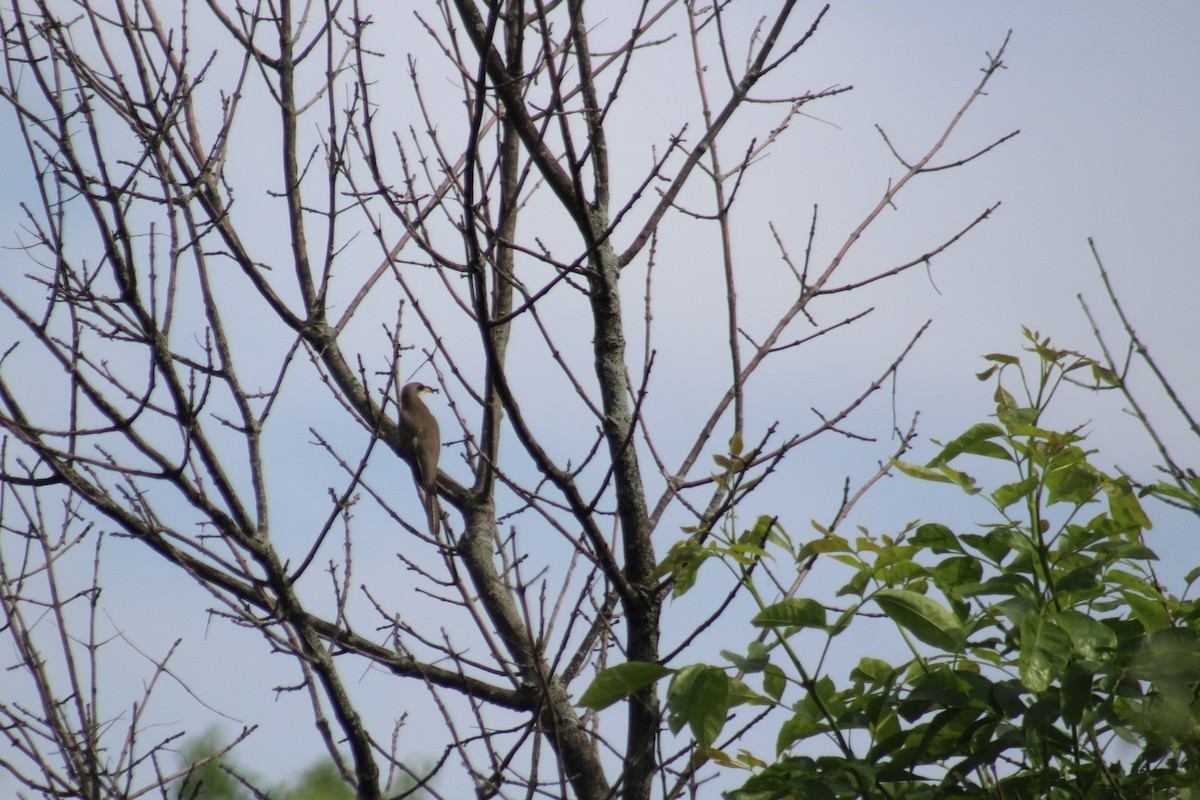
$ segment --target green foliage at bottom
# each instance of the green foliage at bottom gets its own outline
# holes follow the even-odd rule
[[[178,800],[251,800],[265,796],[275,800],[354,800],[357,792],[345,779],[331,759],[318,761],[284,784],[268,789],[261,777],[234,762],[231,754],[218,755],[224,747],[219,729],[211,728],[202,734],[186,740],[180,750],[180,760],[183,768],[196,767],[174,784],[172,796]],[[407,776],[402,776],[398,787],[392,787],[394,795],[412,790],[415,782]],[[418,790],[405,796],[418,800],[431,796],[428,792]]]
[[[1016,798],[1200,798],[1200,605],[1165,590],[1155,572],[1156,555],[1144,538],[1151,525],[1130,478],[1097,468],[1080,429],[1052,430],[1044,425],[1046,409],[1067,377],[1089,372],[1098,385],[1117,378],[1088,357],[1061,350],[1027,330],[1034,367],[1004,353],[986,357],[992,365],[977,377],[995,381],[995,415],[946,443],[924,463],[894,462],[897,472],[964,491],[983,522],[961,531],[937,522],[913,523],[893,535],[847,537],[818,527],[819,537],[789,553],[801,565],[818,556],[848,566],[851,576],[838,594],[848,605],[830,622],[810,598],[762,601],[744,550],[728,555],[712,544],[705,555],[733,565],[762,610],[751,622],[766,634],[744,653],[728,653],[729,664],[681,669],[667,692],[672,719],[692,723],[699,757],[752,774],[729,800],[780,800]],[[775,754],[724,753],[721,735],[726,709],[745,703],[773,707],[779,720]],[[881,623],[895,627],[908,654],[870,652],[847,676],[822,672],[810,637],[802,650],[792,644],[799,631],[821,630],[829,647],[854,648],[874,639]],[[1172,486],[1170,500],[1200,509],[1200,497]],[[680,676],[689,671],[706,677],[679,692]],[[680,566],[694,581],[695,554]],[[969,474],[985,463],[988,485]],[[744,542],[763,542],[764,537],[747,530]],[[754,530],[777,525],[764,516]],[[1007,386],[1019,385],[1020,402]]]

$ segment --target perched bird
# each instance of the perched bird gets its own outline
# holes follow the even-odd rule
[[[440,430],[437,420],[422,400],[422,395],[439,391],[416,381],[405,385],[400,393],[400,410],[399,433],[402,452],[408,458],[420,498],[427,514],[431,535],[437,535],[440,515],[437,497],[438,461],[441,447]]]

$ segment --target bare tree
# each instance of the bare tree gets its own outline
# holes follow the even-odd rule
[[[469,774],[480,796],[644,797],[686,795],[707,773],[686,738],[669,736],[655,686],[600,714],[582,714],[575,701],[598,668],[626,661],[669,664],[685,656],[739,591],[736,580],[663,616],[676,577],[659,564],[682,524],[695,544],[732,519],[735,502],[778,470],[790,452],[822,433],[849,434],[842,423],[896,371],[920,331],[862,376],[862,390],[810,425],[788,408],[780,425],[747,428],[748,383],[797,348],[868,313],[822,312],[822,302],[925,265],[994,212],[996,205],[954,220],[929,248],[843,280],[841,268],[860,237],[916,178],[965,164],[998,144],[938,160],[957,125],[1002,65],[1003,48],[985,59],[981,76],[919,156],[896,154],[897,174],[882,177],[879,200],[822,263],[813,256],[816,209],[783,208],[769,221],[791,294],[773,316],[739,305],[736,209],[756,165],[814,105],[851,87],[806,88],[793,64],[829,12],[801,13],[785,0],[764,17],[734,4],[620,3],[586,9],[583,0],[432,0],[411,12],[360,0],[158,3],[148,0],[12,0],[3,11],[6,99],[16,113],[38,184],[19,235],[32,272],[0,290],[9,321],[22,328],[0,362],[5,608],[27,671],[40,669],[31,629],[23,583],[52,569],[58,549],[104,530],[126,537],[211,593],[214,614],[259,631],[268,647],[292,655],[311,703],[313,726],[361,798],[381,797],[408,761],[365,710],[379,703],[346,683],[366,665],[432,697],[445,724],[424,726],[426,741]],[[131,786],[94,780],[104,720],[85,708],[66,723],[60,694],[37,720],[8,716],[10,740],[49,723],[69,771],[44,758],[5,765],[45,794],[132,795]],[[416,372],[442,392],[441,524],[430,526],[400,460],[410,456],[397,431],[398,389]],[[698,334],[702,326],[724,340],[699,369],[725,376],[720,392],[657,403],[657,338]],[[636,103],[638,84],[687,86],[700,105],[665,135]],[[688,305],[700,290],[728,298],[720,322],[660,331],[654,312]],[[388,586],[355,583],[354,556],[370,538],[398,551]],[[719,244],[705,270],[661,268],[698,230]],[[737,481],[711,475],[701,459],[735,440]],[[304,491],[312,472],[329,490],[324,498]],[[433,66],[405,53],[418,47],[442,57]],[[61,658],[93,645],[63,640]],[[98,585],[78,595],[95,608]]]

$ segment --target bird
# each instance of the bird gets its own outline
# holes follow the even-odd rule
[[[437,497],[438,461],[441,447],[440,428],[436,418],[422,400],[422,395],[439,392],[438,390],[418,382],[410,382],[403,387],[400,394],[399,442],[402,453],[410,464],[420,499],[426,511],[431,535],[437,536],[440,516]]]

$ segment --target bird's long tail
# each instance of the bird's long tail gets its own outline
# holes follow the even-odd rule
[[[429,526],[430,534],[435,537],[439,534],[440,526],[441,512],[436,490],[427,488],[422,491]]]

